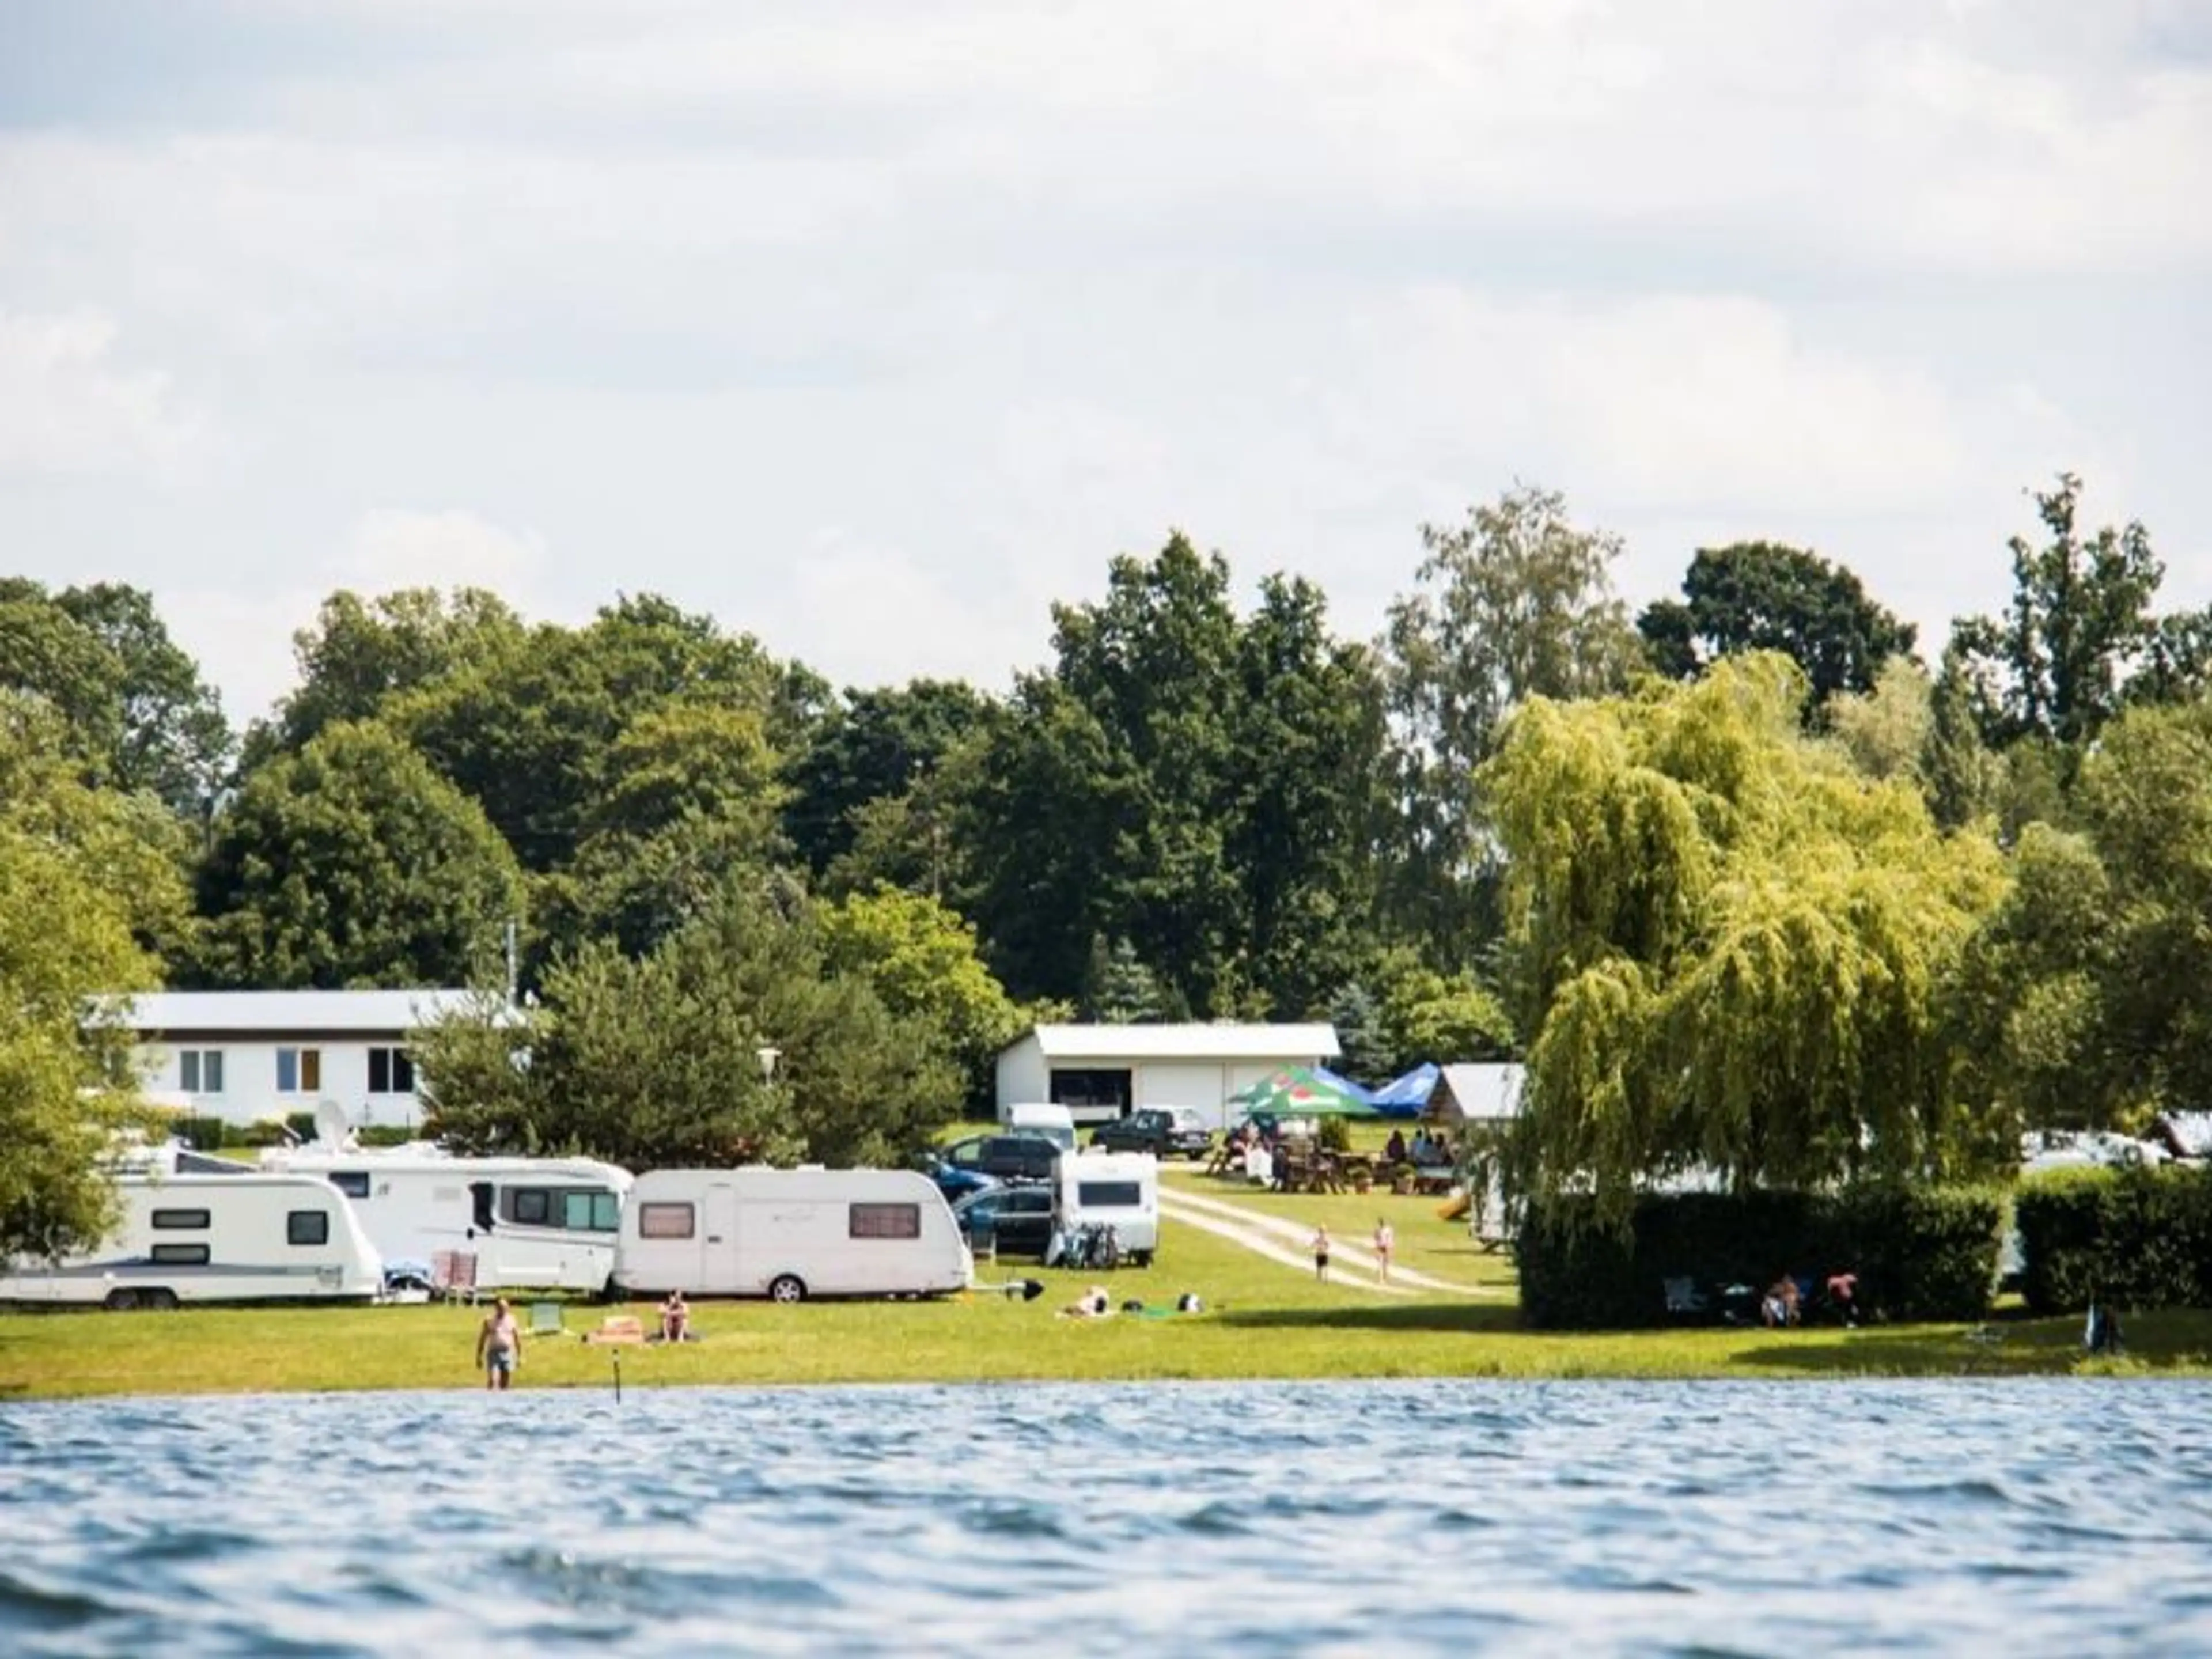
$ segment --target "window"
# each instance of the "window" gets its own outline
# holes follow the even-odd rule
[[[392,1047],[373,1047],[368,1049],[368,1092],[374,1095],[412,1094],[415,1090],[415,1075],[411,1057],[405,1048]]]
[[[289,1212],[287,1222],[287,1243],[294,1246],[320,1246],[328,1243],[330,1218],[327,1212],[320,1210]]]
[[[210,1224],[210,1212],[205,1208],[186,1209],[157,1209],[152,1212],[151,1224],[155,1230],[207,1230]]]
[[[151,1248],[150,1260],[158,1265],[205,1266],[210,1261],[210,1248],[205,1244],[157,1243]]]
[[[1135,1182],[1079,1182],[1078,1187],[1078,1204],[1079,1208],[1140,1208],[1142,1200],[1142,1185]]]
[[[223,1052],[219,1049],[185,1049],[179,1053],[179,1084],[183,1091],[194,1094],[219,1095],[223,1092]]]
[[[639,1234],[642,1239],[688,1239],[695,1237],[695,1206],[689,1203],[647,1203],[641,1206],[638,1213]]]
[[[554,1194],[545,1188],[518,1188],[502,1189],[500,1194],[501,1217],[512,1224],[546,1226],[551,1221]]]
[[[313,1093],[320,1091],[319,1050],[315,1048],[279,1048],[276,1052],[277,1090],[280,1093]]]
[[[854,1203],[848,1208],[848,1239],[916,1240],[920,1236],[920,1206],[909,1203]]]
[[[330,1171],[327,1178],[332,1186],[349,1198],[368,1198],[370,1194],[370,1176],[367,1171]]]
[[[618,1227],[620,1205],[617,1194],[598,1189],[576,1189],[562,1193],[562,1226],[568,1231],[615,1232]]]

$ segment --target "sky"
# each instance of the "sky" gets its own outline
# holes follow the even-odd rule
[[[535,617],[579,623],[619,593],[661,592],[850,686],[956,675],[996,691],[1049,658],[1051,603],[1097,598],[1113,555],[1154,553],[1174,529],[1228,556],[1243,593],[1278,568],[1320,583],[1340,634],[1371,636],[1421,560],[1420,532],[1524,480],[1562,491],[1577,521],[1625,538],[1617,586],[1635,606],[1676,591],[1695,548],[1757,537],[1838,559],[1938,648],[1952,617],[2004,605],[2011,535],[2034,529],[2030,489],[2078,471],[2091,520],[2142,520],[2167,567],[2166,607],[2212,600],[2212,0],[7,0],[0,32],[0,568],[62,586],[107,579],[143,586],[242,721],[292,683],[292,636],[331,590],[482,584]]]

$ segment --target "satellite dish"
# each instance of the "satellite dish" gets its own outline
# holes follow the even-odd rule
[[[336,1148],[349,1147],[352,1141],[349,1118],[343,1106],[335,1100],[323,1099],[317,1103],[314,1111],[318,1142]]]

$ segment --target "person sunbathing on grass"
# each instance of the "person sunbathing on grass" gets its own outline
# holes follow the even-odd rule
[[[1104,1287],[1094,1285],[1073,1303],[1060,1310],[1059,1316],[1074,1318],[1093,1318],[1108,1316],[1112,1312],[1109,1297]]]

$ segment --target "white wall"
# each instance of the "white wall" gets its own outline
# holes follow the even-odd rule
[[[1012,1104],[1048,1101],[1049,1075],[1040,1040],[1033,1031],[1000,1054],[995,1065],[995,1098],[999,1121],[1005,1122]]]
[[[371,1039],[271,1038],[188,1040],[179,1043],[139,1044],[136,1051],[145,1087],[183,1094],[180,1049],[216,1050],[222,1054],[223,1087],[220,1095],[200,1091],[189,1096],[195,1114],[241,1124],[313,1109],[319,1100],[333,1100],[343,1106],[355,1126],[419,1123],[422,1109],[416,1094],[369,1093],[369,1048],[403,1047],[398,1036]],[[279,1048],[314,1048],[320,1053],[319,1087],[286,1093],[277,1090]]]
[[[1232,1090],[1224,1086],[1229,1068],[1220,1062],[1179,1060],[1146,1062],[1137,1069],[1133,1082],[1133,1104],[1138,1107],[1186,1106],[1196,1109],[1205,1115],[1208,1122],[1218,1127],[1224,1120],[1223,1101]]]

